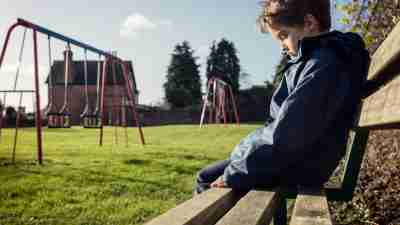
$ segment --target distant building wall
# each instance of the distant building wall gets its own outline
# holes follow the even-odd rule
[[[201,114],[199,109],[199,111],[177,110],[160,110],[158,111],[140,111],[140,117],[141,123],[145,126],[155,126],[159,125],[178,124],[199,124],[200,122],[200,116]]]

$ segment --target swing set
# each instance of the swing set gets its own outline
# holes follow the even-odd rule
[[[37,32],[46,35],[48,40],[48,44],[49,66],[50,70],[48,78],[49,92],[49,102],[45,112],[48,118],[48,128],[71,128],[71,114],[68,102],[68,81],[71,76],[72,60],[71,44],[84,50],[84,58],[85,104],[84,109],[80,116],[82,124],[85,128],[97,128],[100,130],[99,135],[99,145],[103,146],[104,123],[104,110],[105,106],[104,101],[107,76],[109,75],[108,68],[111,67],[113,83],[116,84],[116,67],[120,68],[122,72],[122,78],[124,83],[123,88],[125,93],[124,97],[123,112],[127,108],[131,108],[134,122],[138,129],[140,140],[143,146],[145,143],[143,133],[136,110],[134,89],[133,85],[129,80],[129,67],[127,62],[110,53],[91,46],[22,19],[18,19],[8,30],[0,56],[0,69],[3,64],[4,59],[11,35],[16,27],[24,27],[23,39],[19,53],[18,62],[14,83],[14,88],[11,90],[0,90],[3,95],[2,107],[0,105],[0,142],[1,140],[1,129],[5,126],[6,120],[4,120],[3,112],[5,108],[8,93],[15,93],[19,94],[19,102],[16,119],[13,152],[13,160],[14,162],[18,135],[18,131],[22,108],[22,98],[25,93],[33,94],[37,145],[37,157],[39,164],[43,164],[42,133],[42,120],[40,100],[38,54],[38,49]],[[66,43],[66,49],[64,52],[64,99],[62,107],[58,110],[55,103],[55,81],[52,75],[52,50],[51,45],[52,38]],[[20,72],[25,44],[26,34],[28,29],[32,29],[33,37],[34,79],[34,90],[19,90],[17,85]],[[89,102],[88,85],[88,63],[87,52],[91,52],[97,54],[99,58],[97,65],[96,100],[95,110],[91,110]],[[117,102],[113,93],[113,105]],[[111,107],[115,108],[115,104]]]
[[[234,116],[230,116],[232,122],[235,120],[238,127],[240,124],[239,115],[236,104],[235,97],[233,93],[231,85],[227,83],[221,79],[214,76],[209,78],[207,86],[206,94],[203,99],[203,104],[200,122],[200,128],[202,128],[205,121],[206,113],[208,109],[208,123],[214,123],[219,124],[222,120],[225,126],[227,125],[229,113],[233,111]]]

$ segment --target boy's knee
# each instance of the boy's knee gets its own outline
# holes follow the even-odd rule
[[[200,183],[205,183],[206,181],[206,177],[204,171],[204,169],[200,170],[197,174],[196,178],[196,182],[199,184]]]

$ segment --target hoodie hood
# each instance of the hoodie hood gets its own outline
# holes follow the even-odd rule
[[[361,36],[355,33],[349,32],[345,33],[337,31],[331,31],[317,36],[304,38],[299,43],[299,49],[298,54],[290,59],[290,63],[296,63],[311,55],[314,51],[318,51],[322,49],[329,49],[333,51],[337,54],[338,58],[347,68],[351,70],[354,75],[351,80],[356,83],[361,84],[360,87],[365,84],[367,78],[368,70],[370,62],[370,57],[369,52],[365,49],[365,45],[363,40]]]
[[[329,48],[335,51],[338,55],[344,62],[348,62],[349,59],[358,58],[365,58],[366,53],[369,57],[369,53],[365,49],[365,45],[363,40],[358,34],[350,32],[344,33],[337,31],[331,31],[317,36],[311,37],[307,37],[299,41],[299,50],[297,55],[293,57],[291,61],[295,61],[312,53],[314,50],[322,48]]]

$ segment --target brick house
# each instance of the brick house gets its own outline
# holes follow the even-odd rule
[[[128,125],[133,125],[133,116],[131,110],[127,110],[127,114],[123,113],[122,102],[126,102],[127,96],[125,86],[125,82],[121,67],[116,67],[116,81],[114,84],[113,79],[111,66],[108,66],[105,92],[104,107],[105,125],[111,124],[111,119],[117,120],[123,116],[128,118]],[[69,111],[72,115],[71,121],[72,125],[78,125],[82,122],[80,116],[86,105],[86,103],[84,69],[84,60],[73,60],[73,55],[71,51],[70,63],[71,62],[70,74],[68,78],[67,97],[68,107]],[[65,78],[65,65],[64,63],[66,54],[64,50],[64,60],[54,60],[51,67],[51,71],[47,78],[46,82],[48,85],[48,92],[49,102],[52,94],[52,103],[55,110],[60,110],[64,104]],[[97,74],[99,61],[95,60],[88,60],[87,63],[88,74],[87,83],[89,102],[89,107],[92,113],[96,109],[97,94],[101,95],[101,80],[100,83],[100,91],[97,92]],[[135,104],[139,104],[138,97],[139,92],[138,92],[132,63],[131,61],[127,61],[129,69],[129,75],[128,79],[131,83],[135,90]],[[49,84],[49,76],[52,76],[52,88]],[[103,67],[103,62],[100,62],[101,72]],[[114,109],[111,108],[111,103],[114,103]]]

